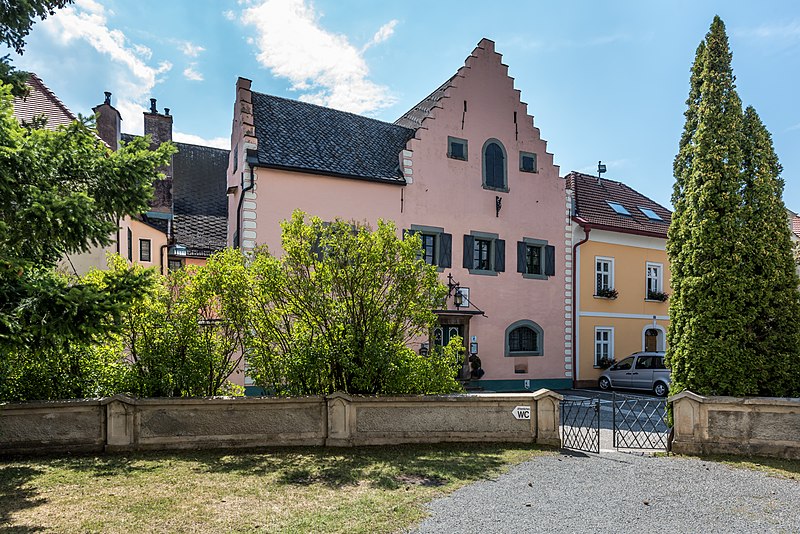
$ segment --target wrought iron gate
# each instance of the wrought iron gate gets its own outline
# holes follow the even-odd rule
[[[565,400],[560,403],[562,448],[577,450],[588,452],[599,453],[600,449],[600,399],[584,399],[582,400]]]
[[[667,420],[667,399],[652,399],[619,395],[615,393],[612,398],[613,414],[613,446],[617,448],[649,450],[669,450],[669,436],[670,430]]]

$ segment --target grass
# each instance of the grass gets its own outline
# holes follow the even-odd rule
[[[438,445],[334,449],[293,448],[258,451],[168,452],[14,460],[0,460],[0,532],[200,532],[336,532],[359,533],[394,532],[408,528],[425,516],[425,503],[476,480],[495,477],[514,464],[555,451],[527,445],[471,444]]]
[[[738,456],[730,455],[710,455],[698,457],[698,459],[726,464],[732,467],[752,470],[764,472],[769,475],[781,478],[800,480],[800,460],[759,457]]]

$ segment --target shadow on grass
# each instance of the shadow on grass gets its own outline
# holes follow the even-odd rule
[[[0,533],[19,533],[38,532],[44,530],[44,527],[30,526],[11,526],[12,516],[15,512],[45,504],[46,499],[39,497],[36,490],[26,486],[36,476],[40,474],[41,470],[26,466],[4,465],[0,462]]]
[[[177,464],[190,463],[189,469],[199,473],[210,473],[262,477],[272,483],[283,485],[305,486],[318,484],[333,488],[365,484],[384,489],[394,489],[407,486],[442,486],[454,481],[474,481],[494,475],[509,461],[506,451],[536,452],[552,449],[526,444],[471,444],[466,443],[367,447],[360,447],[349,449],[331,449],[307,447],[202,451],[160,452],[147,452],[89,457],[53,458],[51,465],[84,472],[97,477],[108,477],[158,471]]]

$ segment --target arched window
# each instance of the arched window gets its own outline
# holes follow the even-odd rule
[[[543,331],[539,325],[529,320],[522,320],[514,323],[507,328],[505,334],[505,355],[509,357],[522,356],[539,356],[543,354]]]
[[[483,153],[483,186],[486,188],[505,191],[508,191],[506,176],[506,158],[505,151],[501,143],[495,139],[490,139],[484,144]]]

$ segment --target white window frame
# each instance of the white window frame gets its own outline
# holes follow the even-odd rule
[[[597,262],[605,262],[609,264],[608,280],[608,289],[615,289],[614,280],[614,258],[607,257],[603,257],[595,256],[595,270],[594,283],[595,289],[594,294],[596,295],[599,289],[597,282],[597,278],[598,274],[606,275],[597,269]]]
[[[614,360],[614,327],[607,327],[595,327],[593,340],[594,350],[594,366],[599,368],[600,357],[598,349],[601,345],[608,344],[608,356],[610,360]],[[608,340],[597,341],[597,336],[599,332],[603,332],[608,333]]]
[[[657,292],[663,292],[663,264],[659,263],[651,262],[646,262],[646,291],[645,298],[649,300],[650,286],[650,279],[651,281],[650,270],[654,268],[657,272],[657,275],[654,277],[656,282],[656,289],[651,290]]]

